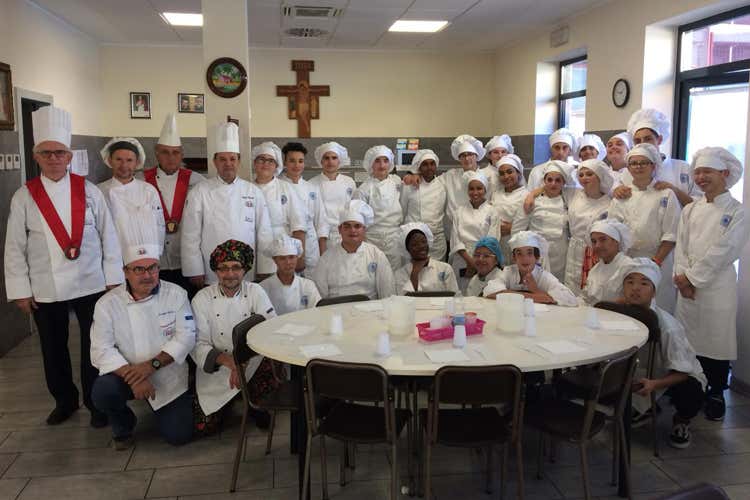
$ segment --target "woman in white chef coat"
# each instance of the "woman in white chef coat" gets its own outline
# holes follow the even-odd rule
[[[661,155],[655,146],[646,143],[637,145],[627,153],[628,170],[632,178],[632,192],[630,197],[622,199],[613,199],[609,212],[609,217],[617,219],[627,224],[633,232],[633,243],[627,254],[632,257],[643,257],[652,258],[662,269],[662,281],[657,288],[656,303],[672,315],[676,302],[676,290],[671,281],[674,248],[681,208],[678,200],[673,191],[669,189],[660,189],[656,187],[658,171],[661,166]]]
[[[488,284],[500,276],[502,272],[503,257],[498,240],[491,236],[486,236],[479,239],[475,246],[472,254],[477,272],[468,283],[465,296],[484,296],[496,292]]]
[[[511,153],[505,155],[496,162],[499,187],[492,195],[491,202],[495,210],[497,218],[496,232],[495,236],[499,240],[505,262],[511,262],[511,252],[508,243],[511,233],[512,224],[517,212],[523,209],[523,203],[528,193],[525,184],[525,179],[523,175],[523,166],[521,158]]]
[[[318,187],[328,218],[329,233],[319,235],[320,237],[327,236],[327,247],[335,246],[340,243],[341,239],[337,228],[339,224],[338,217],[339,212],[351,199],[356,186],[355,181],[350,177],[339,172],[340,167],[350,164],[348,150],[337,142],[327,142],[317,147],[314,152],[314,156],[318,165],[322,169],[322,173],[317,175],[310,179],[310,183]]]
[[[436,174],[439,163],[439,157],[430,149],[424,149],[418,151],[413,157],[410,170],[411,174],[419,175],[420,181],[417,185],[402,185],[401,204],[404,214],[404,223],[421,222],[427,224],[433,235],[433,241],[429,250],[431,259],[443,261],[447,258],[447,244],[444,229],[447,199],[446,189],[444,183],[437,181]]]
[[[479,239],[489,234],[491,229],[495,227],[496,217],[493,206],[486,199],[488,183],[484,175],[474,171],[469,171],[464,174],[465,191],[467,191],[469,202],[457,208],[451,232],[449,261],[453,268],[461,289],[465,290],[469,280],[476,274],[476,268],[473,257],[470,253]]]
[[[414,222],[401,225],[399,239],[402,244],[402,249],[411,261],[395,272],[394,278],[396,286],[396,294],[404,294],[410,292],[438,292],[449,291],[455,293],[459,290],[452,267],[447,263],[433,259],[430,255],[430,248],[433,243],[433,235],[427,224],[420,222]]]
[[[620,184],[620,178],[623,172],[627,172],[627,162],[624,157],[632,147],[632,138],[626,130],[610,137],[606,144],[606,149],[607,153],[604,161],[611,167],[616,186]]]
[[[503,134],[498,136],[493,136],[484,146],[486,153],[486,157],[488,161],[487,165],[479,170],[488,180],[488,199],[492,201],[494,194],[498,189],[502,189],[502,185],[499,179],[498,173],[499,161],[508,154],[514,154],[514,148],[511,137],[507,134]]]
[[[576,148],[574,151],[574,161],[581,162],[592,159],[603,160],[606,155],[606,148],[598,135],[594,134],[585,134],[576,141]]]
[[[369,148],[364,154],[363,167],[370,177],[354,191],[352,198],[364,201],[374,210],[374,221],[367,229],[367,241],[380,249],[387,257],[394,272],[401,267],[402,253],[398,244],[398,231],[403,219],[403,214],[400,202],[402,183],[398,175],[390,174],[393,164],[394,155],[390,149],[382,144]]]
[[[300,204],[298,198],[289,183],[281,182],[277,177],[283,168],[282,154],[280,148],[272,142],[264,142],[252,148],[251,155],[255,177],[254,184],[263,192],[268,208],[274,238],[278,238],[284,235],[288,235],[300,240],[304,253],[305,232],[307,228],[307,219],[305,215],[304,206]],[[304,259],[299,259],[297,272],[302,272],[304,268]]]
[[[253,314],[259,314],[269,318],[277,316],[275,310],[264,290],[257,284],[244,280],[244,275],[252,266],[254,256],[250,246],[238,240],[229,240],[217,246],[210,256],[210,266],[218,278],[218,283],[205,287],[197,293],[192,302],[197,332],[197,340],[192,356],[196,364],[196,392],[201,409],[206,416],[211,416],[220,410],[239,393],[239,373],[232,356],[233,348],[232,330],[235,325]],[[272,375],[270,362],[259,356],[254,356],[248,364],[244,375],[249,382],[251,401],[256,401],[272,389],[275,383]],[[270,416],[265,412],[254,410],[252,415],[259,427],[264,428],[270,424]],[[216,421],[210,417],[208,422]]]
[[[747,242],[750,228],[746,210],[740,202],[734,199],[728,190],[742,178],[742,165],[730,152],[722,148],[703,148],[695,154],[692,164],[692,175],[696,184],[704,193],[703,197],[685,207],[681,215],[675,252],[674,283],[679,290],[676,312],[676,317],[685,327],[689,341],[694,347],[708,380],[708,397],[705,410],[707,419],[718,420],[723,419],[725,408],[723,392],[726,388],[730,361],[737,358],[737,336],[736,321],[738,302],[737,277],[734,265]]]
[[[622,269],[631,263],[631,259],[626,254],[632,244],[632,232],[627,225],[615,219],[607,219],[603,220],[595,220],[589,228],[586,239],[587,243],[597,257],[598,261],[589,272],[586,283],[582,291],[581,298],[586,304],[593,305],[601,301],[617,301],[622,295]]]
[[[277,314],[281,315],[303,309],[315,307],[321,297],[313,281],[296,275],[295,270],[297,260],[301,258],[302,250],[299,240],[285,236],[276,239],[269,250],[269,254],[273,259],[277,268],[277,273],[263,280],[260,284],[267,294],[273,305]]]

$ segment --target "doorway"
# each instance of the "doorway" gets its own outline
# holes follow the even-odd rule
[[[31,179],[40,175],[39,166],[33,158],[33,146],[34,146],[32,113],[45,106],[51,105],[50,103],[26,97],[21,97],[21,116],[23,145],[22,143],[25,172],[25,179]]]

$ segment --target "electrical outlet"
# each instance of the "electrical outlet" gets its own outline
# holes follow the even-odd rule
[[[15,169],[17,170],[21,168],[21,158],[20,154],[14,154],[13,157],[13,169]]]
[[[0,154],[0,170],[5,170],[5,159],[4,155]]]
[[[5,161],[6,169],[11,169],[13,164],[13,155],[11,154],[5,154],[4,157],[5,157]]]

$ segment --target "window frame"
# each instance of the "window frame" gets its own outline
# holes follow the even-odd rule
[[[587,60],[587,54],[584,55],[573,58],[560,61],[558,67],[558,98],[557,102],[558,108],[558,114],[557,125],[559,129],[565,126],[565,117],[566,119],[564,102],[571,99],[582,97],[586,97],[586,93],[588,84],[588,77],[586,83],[586,87],[582,90],[564,93],[561,92],[563,73],[563,67],[582,61]]]

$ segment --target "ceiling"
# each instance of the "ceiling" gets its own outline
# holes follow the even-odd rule
[[[603,1],[601,0],[247,0],[250,47],[267,47],[370,49],[489,50],[506,45],[528,33],[552,27],[556,23]],[[201,44],[201,28],[170,27],[158,16],[159,12],[200,12],[202,0],[32,0],[38,5],[103,43],[132,44]],[[449,26],[437,34],[390,33],[386,30],[399,18],[425,20],[449,20]],[[287,17],[282,15],[283,7],[294,5],[338,8],[342,11],[338,17],[321,19]],[[315,38],[295,38],[283,34],[288,28],[313,28],[327,31],[325,35]]]

